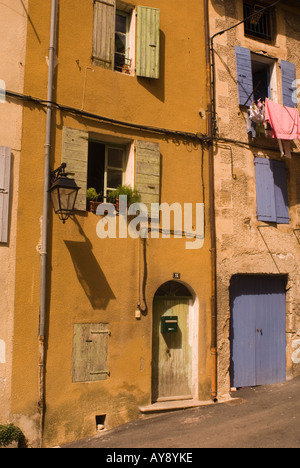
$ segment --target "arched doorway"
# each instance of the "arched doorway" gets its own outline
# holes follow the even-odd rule
[[[193,399],[194,390],[193,373],[193,368],[197,357],[193,356],[193,347],[195,336],[195,331],[198,327],[195,321],[195,303],[193,295],[185,285],[176,281],[169,281],[158,288],[153,300],[153,339],[152,362],[152,402],[159,401]]]

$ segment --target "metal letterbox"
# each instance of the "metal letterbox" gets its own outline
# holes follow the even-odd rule
[[[161,319],[161,332],[162,334],[169,333],[177,333],[178,331],[178,317],[176,316],[162,316]]]

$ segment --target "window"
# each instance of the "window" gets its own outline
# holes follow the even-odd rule
[[[109,141],[107,136],[92,134],[86,131],[64,127],[62,139],[62,162],[67,163],[67,171],[73,174],[76,182],[80,188],[77,198],[75,208],[80,211],[86,211],[87,207],[86,193],[88,188],[92,187],[96,189],[97,193],[101,193],[104,200],[110,190],[121,184],[129,185],[136,188],[141,196],[141,202],[147,205],[150,214],[151,211],[151,203],[160,203],[160,174],[161,166],[160,145],[154,142],[138,140],[134,142],[114,139],[114,142]]]
[[[257,198],[257,212],[258,220],[268,222],[272,222],[280,224],[289,224],[290,219],[289,216],[288,200],[287,183],[286,167],[283,161],[272,160],[256,157],[255,162],[256,188]]]
[[[236,55],[237,77],[239,96],[239,104],[245,106],[250,106],[252,102],[261,99],[262,103],[267,97],[277,102],[277,89],[276,68],[276,64],[275,60],[269,58],[258,54],[251,53],[250,49],[236,46],[235,49]]]
[[[108,192],[115,189],[120,185],[123,185],[124,180],[125,158],[125,149],[121,147],[105,144],[93,141],[90,141],[88,148],[88,165],[87,188],[94,187],[104,202],[106,201]]]
[[[94,64],[101,67],[132,75],[136,72],[137,76],[152,78],[159,78],[159,36],[160,10],[139,5],[135,11],[134,6],[119,0],[94,0],[93,52],[92,56]]]
[[[128,39],[129,31],[129,14],[119,11],[118,10],[116,14],[115,33],[115,47],[114,66],[114,70],[122,72],[130,72],[131,68],[131,60],[129,56],[129,37]]]
[[[261,11],[269,5],[257,4],[248,0],[243,3],[244,11],[244,19],[249,18],[245,21],[244,26],[245,35],[257,39],[259,39],[270,42],[274,40],[275,34],[275,8],[270,8],[264,11]]]
[[[259,54],[253,53],[248,49],[243,47],[235,46],[238,91],[239,99],[239,105],[250,107],[253,101],[261,98],[263,102],[267,96],[275,102],[279,102],[278,89],[278,61]],[[296,107],[293,98],[293,94],[295,89],[294,84],[296,77],[296,69],[295,64],[282,60],[279,65],[281,72],[282,98],[283,105],[289,107]]]

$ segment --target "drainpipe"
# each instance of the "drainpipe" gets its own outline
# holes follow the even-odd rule
[[[213,79],[211,69],[210,31],[209,24],[209,0],[204,0],[205,28],[206,54],[206,79],[207,87],[208,109],[208,134],[209,140],[208,144],[209,156],[209,196],[210,224],[211,246],[211,397],[213,401],[217,401],[217,295],[216,288],[217,283],[216,246],[216,236],[215,213],[215,198],[214,175],[214,155],[213,144],[214,130],[212,110],[212,81]]]
[[[54,76],[54,69],[56,34],[57,10],[57,6],[58,0],[52,0],[51,9],[50,43],[49,52],[48,90],[47,101],[46,135],[45,148],[44,171],[43,211],[42,224],[41,268],[40,304],[39,340],[39,398],[38,405],[40,416],[40,446],[42,446],[45,409],[45,346],[46,324],[47,296],[47,261],[48,227],[49,188],[50,170],[51,137],[52,123],[52,108]]]

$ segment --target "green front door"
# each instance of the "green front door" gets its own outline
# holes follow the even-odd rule
[[[189,310],[189,299],[185,297],[183,298],[178,297],[174,298],[155,297],[153,307],[153,346],[152,369],[152,400],[157,401],[183,399],[192,399],[192,334],[190,329]],[[161,322],[162,316],[173,317],[178,317],[178,331],[172,332],[162,333]]]

